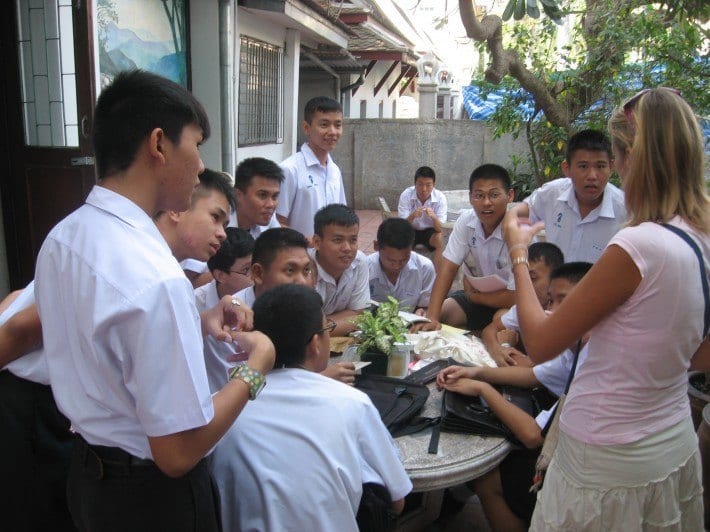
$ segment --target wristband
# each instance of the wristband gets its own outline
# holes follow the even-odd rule
[[[522,264],[529,265],[529,263],[527,255],[526,256],[522,256],[514,258],[511,261],[511,266],[516,266],[514,265]]]
[[[251,368],[244,363],[233,368],[229,373],[229,379],[239,379],[246,383],[249,387],[249,400],[254,400],[265,385],[266,383],[264,375],[258,371]]]
[[[500,347],[505,348],[511,348],[512,346],[511,344],[507,342],[504,342],[500,344]]]

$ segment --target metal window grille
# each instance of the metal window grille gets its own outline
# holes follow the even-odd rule
[[[283,48],[241,35],[240,56],[238,122],[238,146],[246,146],[259,144],[283,142]]]

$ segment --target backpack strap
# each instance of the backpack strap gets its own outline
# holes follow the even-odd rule
[[[705,304],[704,321],[703,337],[707,336],[710,325],[710,296],[707,275],[705,275],[705,266],[702,254],[700,249],[696,242],[683,230],[675,226],[665,223],[661,223],[660,225],[674,233],[685,241],[693,250],[698,260],[700,267],[701,280],[704,299]]]

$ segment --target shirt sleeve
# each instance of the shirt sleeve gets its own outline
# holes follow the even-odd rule
[[[447,220],[447,214],[448,206],[446,197],[443,193],[439,193],[439,201],[436,208],[435,213],[437,217],[441,223],[445,223]]]
[[[443,253],[444,258],[456,264],[460,265],[464,260],[468,251],[468,245],[466,239],[467,228],[466,221],[467,217],[459,217],[456,221],[446,247]]]
[[[173,278],[162,282],[139,296],[125,312],[116,314],[110,323],[104,323],[94,331],[97,336],[113,338],[117,342],[124,342],[126,348],[119,351],[130,355],[122,363],[125,384],[135,401],[137,415],[148,436],[162,436],[179,432],[207,424],[214,415],[212,399],[206,376],[200,321],[194,302],[194,293],[186,279]]]
[[[408,189],[405,189],[401,194],[399,198],[398,209],[398,216],[401,218],[406,218],[410,215],[411,211],[409,204],[409,198]]]
[[[358,311],[368,308],[370,303],[369,276],[369,269],[366,257],[363,252],[358,252],[357,258],[358,262],[355,275],[355,282],[352,295],[350,299],[349,309]]]
[[[340,183],[339,190],[340,188],[339,202],[344,205],[347,205],[347,203],[344,186],[343,184],[342,175],[338,178],[340,179]]]
[[[517,314],[517,308],[515,305],[509,309],[509,311],[502,315],[501,320],[502,324],[508,329],[520,331],[519,321]]]
[[[295,198],[297,192],[298,180],[297,169],[288,163],[289,159],[283,161],[280,166],[284,174],[284,180],[281,184],[278,204],[276,208],[276,214],[286,218],[288,218],[290,214]]]
[[[536,223],[544,218],[544,213],[539,211],[543,208],[540,204],[541,202],[540,188],[533,190],[531,195],[524,199],[523,202],[527,204],[529,209],[529,216],[531,223]]]
[[[542,384],[552,393],[558,397],[563,394],[571,368],[571,364],[568,356],[569,350],[566,350],[563,354],[543,363],[533,367],[533,372],[538,381]]]
[[[363,415],[359,416],[360,424],[358,430],[359,449],[361,449],[362,475],[363,483],[372,482],[384,485],[388,490],[393,501],[401,499],[407,495],[412,489],[412,484],[402,464],[396,444],[382,422],[379,414],[368,398],[367,403],[363,403],[364,409]]]
[[[423,271],[423,281],[421,289],[421,295],[417,303],[416,307],[428,307],[431,294],[436,275],[432,261],[422,261],[421,267]]]

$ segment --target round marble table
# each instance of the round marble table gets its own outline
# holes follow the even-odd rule
[[[457,485],[481,476],[498,465],[511,449],[510,443],[501,437],[479,436],[445,432],[441,431],[437,454],[429,454],[428,451],[432,427],[417,433],[394,439],[400,450],[405,468],[413,484],[413,491],[417,492],[443,489]],[[420,415],[428,417],[436,417],[440,415],[442,392],[437,391],[433,383],[429,385],[430,396]]]

